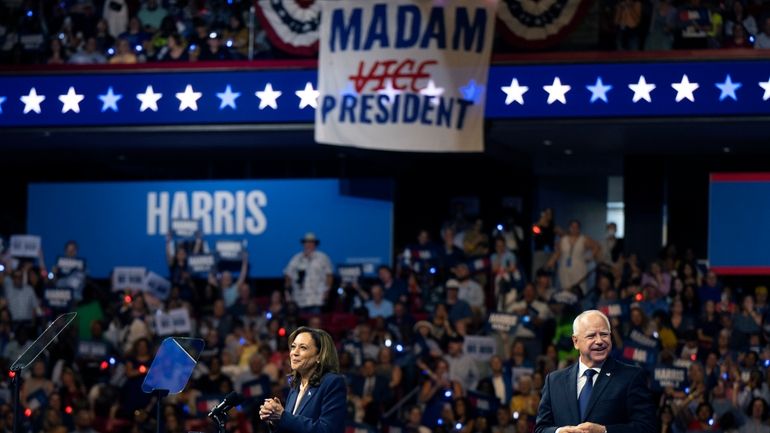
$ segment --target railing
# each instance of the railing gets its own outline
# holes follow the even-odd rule
[[[383,420],[389,418],[408,402],[417,394],[421,387],[418,385],[403,397],[392,407],[383,414]]]

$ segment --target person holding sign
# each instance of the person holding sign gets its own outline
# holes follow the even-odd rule
[[[260,419],[267,422],[271,431],[281,433],[343,433],[345,429],[347,394],[347,388],[344,377],[339,374],[339,362],[334,341],[327,332],[317,328],[300,327],[290,335],[290,363],[292,371],[290,375],[290,390],[284,404],[277,398],[267,399],[260,407],[259,413]]]
[[[580,354],[578,362],[569,367],[549,374],[546,379],[537,413],[535,433],[652,433],[657,431],[655,408],[643,369],[616,361],[609,356],[612,347],[610,323],[608,318],[598,310],[588,310],[577,316],[573,323],[573,344]]]

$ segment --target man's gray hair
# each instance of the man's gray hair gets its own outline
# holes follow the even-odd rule
[[[611,327],[610,322],[607,316],[602,312],[598,310],[586,310],[580,314],[574,319],[573,324],[573,335],[577,335],[578,329],[581,323],[584,319],[590,315],[598,314],[605,322],[607,326],[607,329],[611,331]]]

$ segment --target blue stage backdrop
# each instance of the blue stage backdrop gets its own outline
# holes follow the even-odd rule
[[[770,275],[770,231],[767,227],[767,223],[770,219],[770,173],[712,173],[710,181],[708,245],[709,265],[719,274],[734,275]]]
[[[42,236],[43,247],[50,265],[62,251],[67,240],[75,240],[79,243],[81,256],[86,259],[89,272],[94,277],[107,278],[115,266],[143,266],[162,275],[167,275],[164,248],[167,231],[173,219],[194,219],[198,221],[205,239],[213,251],[217,240],[247,241],[251,277],[280,277],[291,256],[301,250],[300,238],[307,232],[313,231],[321,240],[320,249],[329,255],[334,265],[352,263],[376,266],[389,263],[392,255],[392,202],[381,193],[371,194],[367,197],[346,195],[350,188],[341,180],[261,180],[257,181],[203,181],[30,184],[28,191],[28,233]],[[378,186],[388,190],[389,181],[381,181]]]

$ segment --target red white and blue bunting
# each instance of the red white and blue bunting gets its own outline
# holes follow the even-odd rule
[[[314,56],[318,50],[318,45],[320,21],[320,4],[314,0],[258,0],[257,10],[260,22],[265,29],[271,43],[283,51],[292,54],[302,56]]]
[[[552,46],[560,41],[572,31],[582,20],[590,5],[590,0],[501,0],[498,11],[499,28],[503,37],[511,44],[522,48],[535,49]]]

